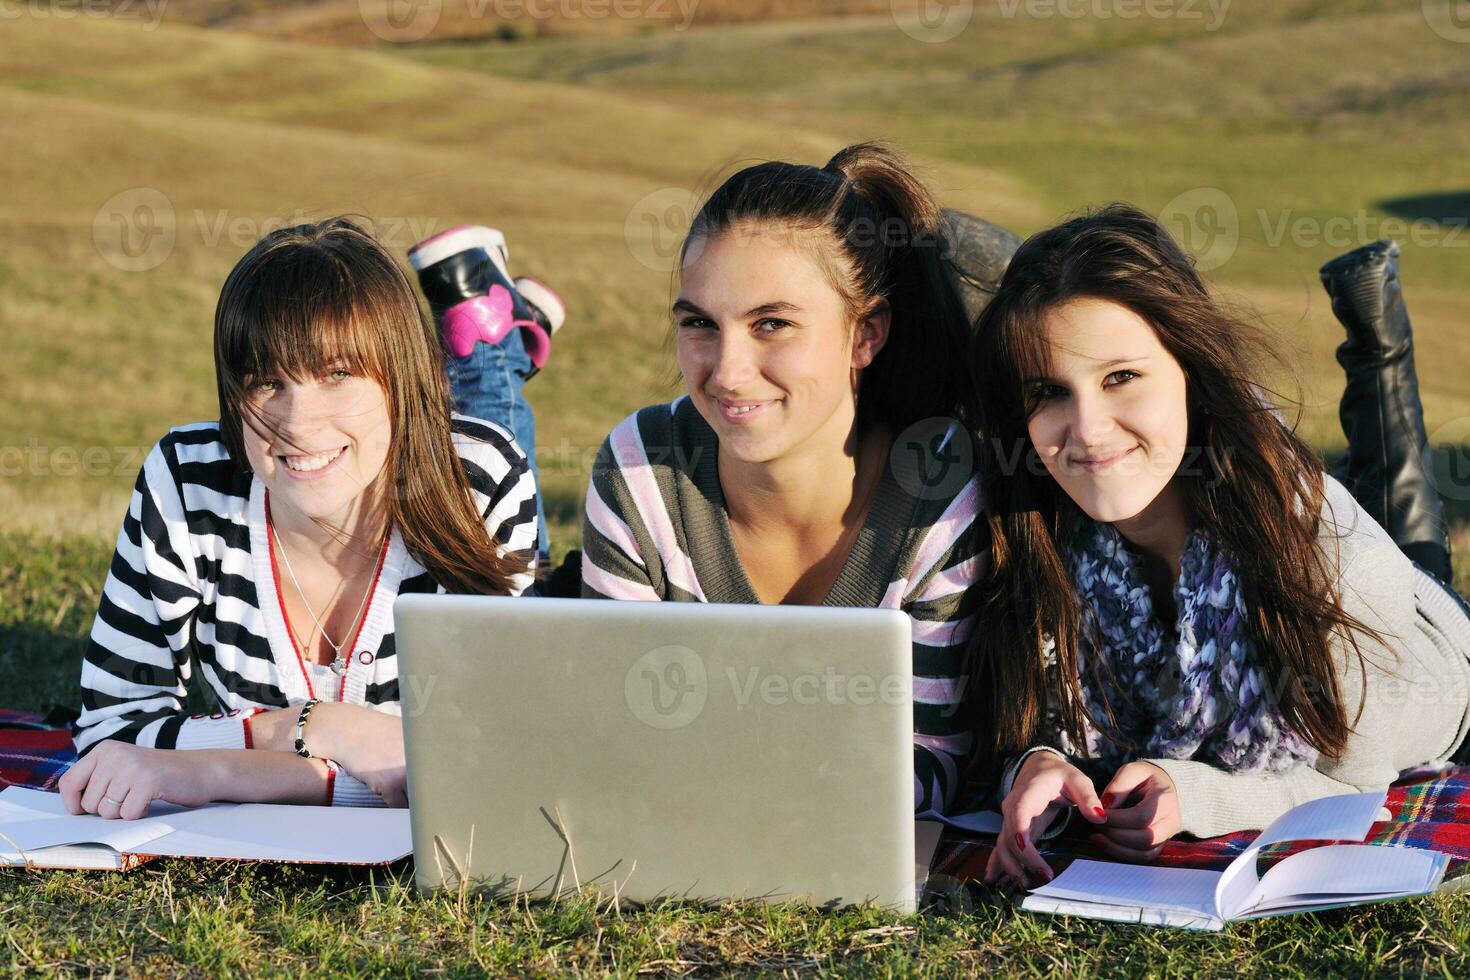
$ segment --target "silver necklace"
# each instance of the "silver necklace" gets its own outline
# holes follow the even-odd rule
[[[275,527],[272,522],[271,531],[291,581],[318,630],[335,653],[335,658],[329,666],[334,675],[341,676],[346,670],[348,657],[343,652],[340,645],[332,640],[312,608],[294,573],[287,553]],[[364,592],[361,602],[348,627],[348,636],[356,624],[376,583],[376,574]],[[291,630],[289,621],[285,625]]]

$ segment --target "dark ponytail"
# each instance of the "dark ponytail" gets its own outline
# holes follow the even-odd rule
[[[859,384],[857,425],[864,431],[877,423],[897,432],[922,419],[939,416],[969,418],[964,406],[970,390],[965,355],[970,331],[962,302],[941,261],[946,251],[941,210],[933,197],[896,152],[881,144],[869,142],[846,146],[823,167],[773,161],[745,168],[727,179],[706,201],[695,218],[680,257],[688,262],[691,242],[742,226],[772,224],[812,234],[830,281],[842,295],[854,324],[884,301],[891,311],[889,337],[873,363],[864,370]]]

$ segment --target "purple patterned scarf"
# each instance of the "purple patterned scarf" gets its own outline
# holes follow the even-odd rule
[[[1317,757],[1314,749],[1283,724],[1249,632],[1244,600],[1229,558],[1202,529],[1191,532],[1181,557],[1181,575],[1173,590],[1177,606],[1177,637],[1169,635],[1154,613],[1152,598],[1133,555],[1114,526],[1084,519],[1066,552],[1088,634],[1102,637],[1107,661],[1099,691],[1094,689],[1084,661],[1082,687],[1089,712],[1104,719],[1103,700],[1112,708],[1118,732],[1134,749],[1125,751],[1088,724],[1085,732],[1087,755],[1109,768],[1134,759],[1161,758],[1199,760],[1233,771],[1277,771]],[[1080,649],[1084,660],[1093,653],[1086,641]]]

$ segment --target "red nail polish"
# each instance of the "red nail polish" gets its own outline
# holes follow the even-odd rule
[[[1106,819],[1106,812],[1102,806],[1098,806],[1093,809],[1095,814],[1099,819]]]
[[[1018,849],[1024,850],[1026,847],[1026,841],[1024,835],[1018,831],[1015,835],[1015,842]]]

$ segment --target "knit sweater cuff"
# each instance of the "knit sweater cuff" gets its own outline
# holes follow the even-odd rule
[[[366,807],[387,807],[386,802],[374,791],[364,783],[352,776],[345,770],[339,768],[332,783],[332,795],[328,805],[337,806]]]
[[[218,749],[246,749],[244,717],[248,712],[235,711],[210,715],[196,715],[184,720],[179,730],[175,743],[175,748],[181,750]]]
[[[1190,760],[1149,759],[1143,760],[1164,771],[1174,784],[1181,823],[1181,832],[1203,839],[1247,829],[1262,829],[1278,816],[1303,800],[1286,781],[1268,774],[1241,774],[1231,773],[1206,763]]]

